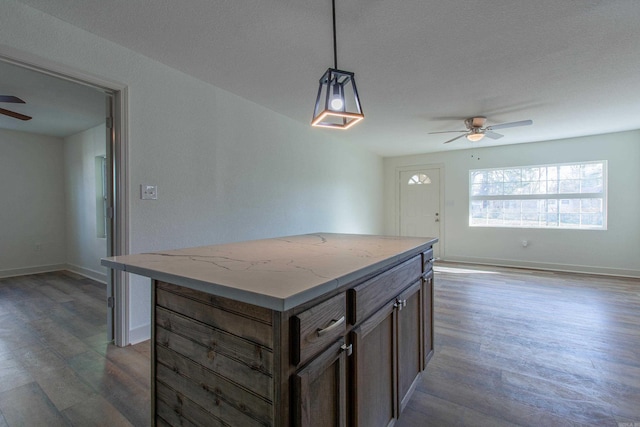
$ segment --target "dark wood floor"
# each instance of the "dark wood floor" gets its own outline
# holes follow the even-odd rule
[[[0,279],[0,426],[149,426],[149,343],[122,348],[106,343],[106,290],[104,285],[68,272],[57,272],[11,278]]]
[[[435,353],[411,401],[397,426],[585,426],[640,427],[640,280],[522,270],[440,264],[436,269],[435,306]]]
[[[442,263],[436,267],[435,306],[435,353],[397,427],[430,426],[601,426],[640,427],[640,280],[459,265]],[[104,286],[70,273],[50,273],[0,280],[0,426],[123,425],[145,426],[149,424],[149,349],[147,343],[122,349],[107,345],[105,331]]]

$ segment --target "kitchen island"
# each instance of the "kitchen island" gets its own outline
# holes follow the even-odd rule
[[[152,420],[156,425],[305,426],[326,425],[387,426],[399,417],[433,351],[433,245],[437,239],[425,238],[316,233],[304,235],[107,258],[101,264],[111,268],[150,277],[152,281]]]

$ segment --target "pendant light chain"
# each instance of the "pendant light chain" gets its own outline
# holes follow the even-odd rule
[[[333,36],[334,58],[334,69],[338,69],[337,62],[337,46],[336,27],[336,23],[335,4],[335,0],[332,0],[332,6],[333,28]]]

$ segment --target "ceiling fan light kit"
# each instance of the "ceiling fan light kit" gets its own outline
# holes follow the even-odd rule
[[[346,130],[359,122],[364,118],[353,72],[339,70],[337,66],[337,52],[335,6],[335,0],[332,0],[333,28],[334,68],[328,68],[319,81],[319,87],[311,126]]]
[[[485,135],[482,131],[478,130],[479,131],[473,131],[470,133],[466,135],[466,137],[469,141],[476,142],[482,140],[485,136]]]
[[[430,134],[449,133],[455,132],[463,134],[444,142],[446,144],[461,138],[464,137],[472,142],[477,142],[487,137],[495,140],[503,137],[504,135],[494,132],[495,129],[501,129],[515,127],[525,126],[533,124],[533,120],[525,120],[521,121],[504,123],[485,127],[486,121],[486,117],[482,116],[476,116],[464,120],[466,130],[457,130],[434,132],[430,132]]]

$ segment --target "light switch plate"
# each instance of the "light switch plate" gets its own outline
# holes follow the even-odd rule
[[[157,193],[157,186],[153,185],[146,185],[142,184],[141,187],[141,199],[144,200],[155,200],[158,198]]]

